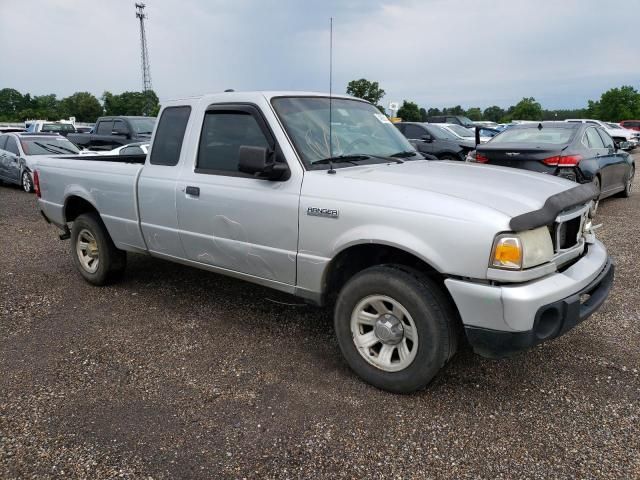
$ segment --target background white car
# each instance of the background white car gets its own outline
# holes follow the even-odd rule
[[[623,128],[616,124],[612,124],[598,120],[592,119],[566,119],[565,122],[582,123],[589,123],[597,125],[604,129],[613,139],[616,142],[621,142],[625,141],[631,143],[627,150],[635,148],[638,144],[638,140],[633,131]]]
[[[138,142],[121,146],[111,150],[107,151],[91,151],[90,154],[109,155],[144,155],[148,154],[149,146],[149,142]]]
[[[475,142],[475,132],[472,130],[456,124],[437,124],[448,131],[457,137],[462,139]],[[489,141],[492,137],[480,136],[480,143],[485,143]]]

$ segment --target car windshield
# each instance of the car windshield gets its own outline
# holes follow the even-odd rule
[[[608,123],[607,121],[606,125],[610,127],[610,128],[617,129],[621,128],[621,126],[617,124],[613,123]]]
[[[46,137],[41,137],[21,138],[20,142],[25,155],[66,155],[79,153],[79,149],[75,145],[65,138],[56,136]]]
[[[568,144],[576,131],[572,128],[548,127],[539,128],[535,127],[521,128],[515,127],[511,127],[493,138],[491,144],[502,143],[529,143],[534,144],[538,143],[551,144]]]
[[[335,98],[331,100],[332,119],[330,143],[329,112],[329,97],[281,97],[271,100],[274,108],[305,164],[309,166],[317,162],[323,162],[330,157],[349,156],[356,155],[360,156],[387,157],[415,150],[394,125],[373,105],[357,100]]]
[[[462,116],[458,118],[462,124],[463,125],[472,126],[473,124],[473,123],[469,118]]]
[[[456,134],[461,137],[470,138],[474,137],[474,132],[473,132],[467,128],[464,127],[459,125],[452,124],[447,127]]]
[[[431,124],[433,125],[429,125],[428,130],[431,135],[437,139],[459,141],[459,137],[456,136],[452,133],[443,127]]]
[[[136,134],[146,134],[151,135],[153,131],[156,121],[156,117],[146,117],[144,118],[133,118],[129,119],[130,122]]]

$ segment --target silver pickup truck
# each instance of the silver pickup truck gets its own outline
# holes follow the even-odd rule
[[[71,238],[71,257],[84,279],[98,286],[113,281],[124,272],[127,253],[140,253],[247,280],[293,294],[319,305],[333,304],[337,340],[348,364],[363,380],[388,391],[408,392],[425,387],[455,353],[459,342],[466,339],[480,356],[503,357],[565,333],[595,311],[605,299],[613,283],[613,266],[603,245],[594,237],[589,212],[597,192],[591,185],[579,185],[560,178],[508,168],[458,162],[425,160],[372,104],[350,97],[288,92],[230,92],[168,103],[161,110],[148,157],[55,157],[39,163],[34,176],[43,217],[63,229],[62,238]]]

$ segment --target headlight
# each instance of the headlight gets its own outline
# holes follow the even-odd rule
[[[551,236],[547,227],[540,227],[535,229],[518,233],[501,234],[497,236],[494,242],[490,264],[491,267],[515,270],[525,269],[543,264],[552,260],[553,256],[553,246]]]

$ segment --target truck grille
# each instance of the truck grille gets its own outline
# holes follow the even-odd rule
[[[559,215],[551,229],[554,249],[556,254],[576,247],[582,240],[583,234],[582,229],[587,218],[588,206],[582,206],[570,212]]]

